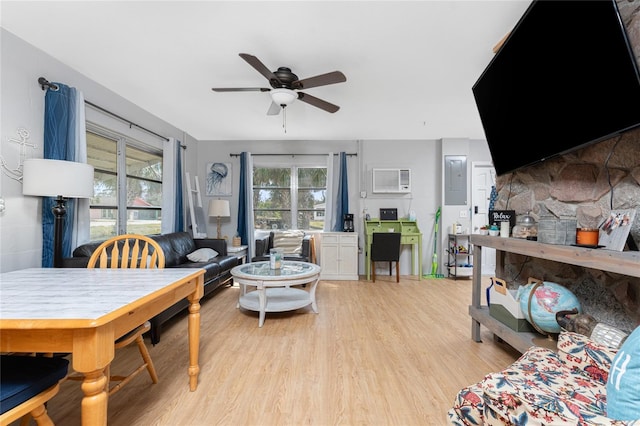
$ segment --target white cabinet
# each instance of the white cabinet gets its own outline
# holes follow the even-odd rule
[[[320,262],[322,270],[321,273],[321,279],[334,280],[358,280],[358,234],[350,232],[326,232],[321,234],[321,241]]]

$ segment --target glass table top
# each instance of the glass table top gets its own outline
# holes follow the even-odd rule
[[[250,277],[266,279],[272,278],[297,277],[301,277],[305,275],[312,275],[320,272],[320,268],[318,265],[310,263],[293,261],[283,261],[281,269],[271,269],[269,261],[264,261],[262,262],[254,262],[241,265],[234,267],[231,272],[234,276],[245,277]]]

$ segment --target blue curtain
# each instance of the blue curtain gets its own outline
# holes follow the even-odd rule
[[[182,145],[180,141],[176,141],[175,148],[175,188],[174,222],[173,228],[175,232],[180,232],[184,230],[183,198],[182,166]]]
[[[254,227],[253,202],[253,160],[250,152],[242,152],[240,158],[240,179],[238,203],[238,220],[237,235],[240,236],[242,244],[247,246],[247,258],[251,259],[253,256],[255,242]]]
[[[239,192],[238,201],[237,232],[241,239],[241,244],[245,245],[249,245],[249,240],[247,218],[247,209],[246,196],[248,188],[247,185],[247,152],[242,152],[240,156],[240,173]]]
[[[54,83],[58,86],[58,90],[47,89],[45,96],[44,151],[43,158],[48,159],[75,161],[77,132],[76,127],[78,94],[76,89],[60,83]],[[42,267],[53,267],[54,231],[54,217],[51,209],[56,203],[54,197],[44,197],[42,208],[42,228],[43,234]],[[68,258],[71,254],[75,204],[76,200],[69,198],[66,202],[66,214],[64,222],[62,248],[62,256]],[[50,178],[55,179],[55,175]]]
[[[335,205],[336,219],[333,231],[340,232],[344,230],[344,215],[349,213],[348,185],[347,164],[347,157],[345,152],[341,152],[339,156],[339,161],[340,165],[339,172],[339,181],[338,190],[336,196],[336,207]]]

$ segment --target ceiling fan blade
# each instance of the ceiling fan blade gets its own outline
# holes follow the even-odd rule
[[[346,76],[342,72],[338,71],[331,72],[304,79],[295,81],[291,84],[294,89],[309,89],[309,88],[333,84],[344,82],[346,81]]]
[[[302,92],[298,92],[298,99],[301,101],[324,110],[330,113],[334,113],[338,111],[340,107],[318,98],[307,94]]]
[[[244,53],[240,53],[239,56],[241,57],[255,69],[266,78],[271,82],[274,81],[279,85],[282,84],[276,75],[271,71],[256,57],[252,55]]]
[[[218,92],[241,92],[254,91],[267,92],[271,90],[270,88],[212,88],[213,91]]]
[[[281,106],[272,101],[269,108],[267,112],[267,115],[278,115],[282,109]]]

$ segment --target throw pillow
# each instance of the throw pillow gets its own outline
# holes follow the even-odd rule
[[[284,231],[274,232],[273,248],[281,249],[283,253],[288,254],[302,254],[302,243],[304,236],[304,231],[298,230],[288,230]]]
[[[581,334],[562,330],[559,336],[557,346],[559,359],[568,367],[590,377],[594,380],[599,382],[603,385],[607,383],[608,376],[613,360],[618,350],[598,343]]]
[[[607,416],[612,419],[619,420],[636,420],[640,419],[640,327],[637,327],[627,338],[619,350],[612,363],[607,384]]]
[[[210,248],[200,248],[191,253],[188,254],[187,257],[191,262],[207,262],[216,257],[218,254],[216,251]]]

